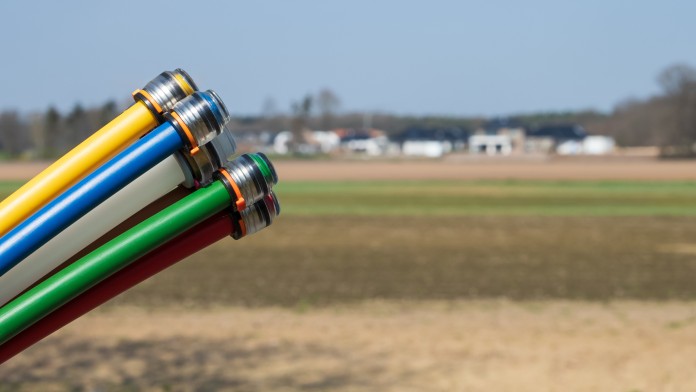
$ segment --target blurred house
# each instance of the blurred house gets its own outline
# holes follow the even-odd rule
[[[614,138],[607,136],[594,135],[592,136],[587,136],[583,141],[583,153],[590,155],[604,155],[609,154],[614,152],[616,145]]]
[[[315,154],[322,153],[327,154],[332,152],[339,148],[340,144],[340,137],[335,131],[314,131],[306,129],[303,133],[304,142],[297,146],[298,152],[305,154]],[[272,147],[273,151],[278,154],[288,154],[294,138],[291,131],[282,131],[276,135],[273,140]]]
[[[545,125],[532,130],[527,129],[516,121],[504,118],[496,118],[487,122],[469,138],[469,153],[474,154],[483,154],[493,156],[499,155],[544,154],[574,155],[581,154],[597,155],[613,153],[615,144],[614,138],[604,136],[589,136],[583,127],[575,124],[561,124]]]
[[[370,156],[374,156],[387,155],[391,149],[391,144],[385,132],[377,129],[339,129],[334,132],[340,137],[340,149],[347,153],[353,153],[364,154]]]
[[[260,131],[238,130],[233,133],[237,144],[237,148],[239,152],[262,151],[266,152],[270,151],[275,137],[274,133],[267,131]]]
[[[555,125],[548,125],[537,128],[528,132],[525,144],[525,151],[529,153],[558,153],[562,155],[579,154],[582,149],[582,142],[587,136],[587,132],[581,126],[574,124],[559,124]]]
[[[319,152],[327,154],[339,148],[341,140],[339,135],[333,131],[312,131],[307,138],[309,143],[318,147]]]
[[[301,154],[360,154],[373,157],[380,156],[401,155],[409,157],[438,158],[455,151],[466,151],[474,155],[501,156],[531,154],[549,154],[570,155],[585,154],[592,155],[611,154],[615,148],[615,141],[611,137],[595,135],[591,136],[580,126],[575,124],[545,125],[529,131],[522,125],[514,121],[498,118],[487,122],[472,134],[460,128],[452,127],[411,127],[389,138],[385,131],[371,128],[351,128],[326,131],[302,130],[302,141],[298,145],[293,142],[293,132],[283,131],[275,135],[268,132],[241,132],[236,135],[241,151],[253,150],[272,151],[278,154],[287,154],[293,150]]]
[[[292,132],[288,131],[280,131],[275,137],[273,143],[273,150],[276,154],[280,154],[282,155],[290,153],[290,143],[292,142],[293,138]]]
[[[506,118],[497,118],[484,123],[482,127],[476,130],[474,134],[469,137],[469,152],[472,154],[502,155],[519,154],[524,153],[524,149],[526,137],[526,129],[519,123]]]
[[[395,142],[399,144],[403,155],[410,156],[419,156],[433,158],[437,158],[453,151],[457,151],[465,149],[468,137],[468,132],[459,128],[454,127],[450,128],[437,128],[411,127],[391,139]]]
[[[612,153],[615,148],[615,142],[613,138],[606,136],[587,136],[581,140],[569,140],[557,146],[556,153],[560,155],[604,155]]]
[[[412,141],[407,141],[402,144],[401,150],[403,155],[410,156],[420,156],[432,158],[437,158],[442,156],[447,153],[451,152],[451,145],[437,141],[421,140],[414,140]]]
[[[616,143],[612,137],[599,135],[588,135],[584,128],[575,124],[561,124],[559,125],[550,125],[540,127],[530,132],[527,137],[526,148],[527,152],[533,152],[556,153],[560,155],[603,155],[613,153]]]
[[[469,152],[473,154],[498,155],[510,155],[513,150],[513,146],[511,137],[507,135],[496,135],[476,134],[469,137]]]

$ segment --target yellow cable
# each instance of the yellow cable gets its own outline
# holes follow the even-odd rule
[[[143,102],[138,101],[106,125],[23,186],[6,199],[0,203],[0,235],[3,235],[13,228],[60,194],[143,135],[158,125],[156,118]]]

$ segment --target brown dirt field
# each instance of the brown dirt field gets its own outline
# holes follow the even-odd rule
[[[283,181],[306,180],[387,180],[391,179],[414,180],[434,179],[441,180],[523,179],[538,180],[696,180],[696,162],[684,161],[667,162],[647,160],[606,161],[602,160],[536,161],[491,161],[483,160],[463,162],[437,161],[400,161],[396,162],[374,161],[359,161],[355,162],[337,161],[278,161],[276,165],[280,177]]]
[[[193,309],[167,308],[152,312],[133,308],[118,308],[89,315],[0,367],[1,390],[112,390],[325,391],[691,391],[696,390],[696,344],[696,304],[683,302],[621,302],[599,303],[573,302],[442,301],[438,302],[368,302],[350,306],[298,311],[275,308],[221,308],[203,312]]]
[[[269,229],[239,241],[222,240],[113,300],[118,305],[135,305],[151,308],[177,303],[189,306],[283,306],[287,307],[330,306],[375,299],[396,300],[420,300],[502,298],[521,300],[564,299],[606,301],[620,299],[673,300],[696,300],[696,258],[695,254],[696,222],[694,218],[666,217],[426,217],[387,217],[281,216]]]
[[[9,180],[15,181],[16,180],[26,180],[36,175],[49,165],[47,162],[0,162],[0,180],[8,181]]]
[[[696,180],[696,161],[660,161],[648,159],[586,159],[528,160],[474,160],[458,161],[454,160],[432,161],[419,160],[387,161],[313,161],[273,160],[282,181],[315,180],[377,180],[400,179],[412,180],[435,179],[444,180],[519,179],[558,180],[562,179],[595,180]],[[0,180],[21,180],[30,178],[46,167],[47,163],[0,163]]]

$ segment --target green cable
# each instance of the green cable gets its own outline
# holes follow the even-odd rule
[[[124,267],[216,213],[228,207],[230,203],[231,196],[224,184],[219,180],[207,187],[200,189],[149,218],[83,258],[70,265],[0,309],[0,344],[4,343],[15,335],[83,292]]]

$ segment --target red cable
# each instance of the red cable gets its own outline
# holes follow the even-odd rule
[[[54,269],[31,285],[15,298],[23,294],[64,268],[92,252],[136,225],[142,222],[161,210],[188,195],[194,190],[180,186],[143,208],[120,224],[115,227]]]
[[[172,265],[208,246],[230,235],[234,229],[232,220],[228,212],[221,212],[194,227],[152,252],[96,285],[73,300],[47,316],[0,346],[0,365],[24,350],[66,325],[123,292],[131,288]]]

